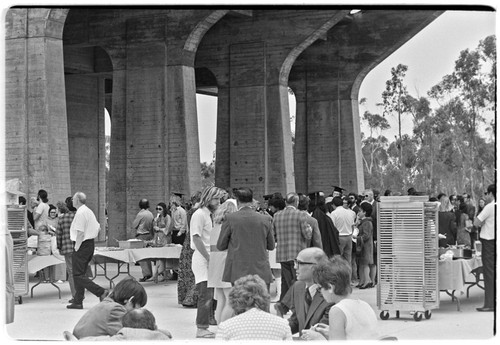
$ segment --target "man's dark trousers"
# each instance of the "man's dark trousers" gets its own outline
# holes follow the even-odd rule
[[[82,304],[84,296],[85,288],[96,296],[99,297],[104,293],[105,289],[95,283],[86,275],[87,269],[94,253],[94,239],[90,239],[82,242],[82,243],[78,251],[73,252],[72,262],[73,274],[75,289],[74,304]]]

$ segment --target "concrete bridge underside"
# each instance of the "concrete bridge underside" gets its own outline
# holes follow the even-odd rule
[[[353,191],[364,189],[357,93],[361,83],[370,70],[440,15],[442,11],[410,9],[368,9],[352,15],[346,7],[242,8],[235,10],[216,8],[74,8],[13,8],[8,11],[6,21],[6,178],[20,178],[28,195],[34,195],[39,188],[48,189],[50,201],[54,203],[79,190],[87,194],[90,206],[104,225],[106,209],[109,217],[109,245],[134,235],[130,225],[137,211],[139,198],[147,197],[152,205],[167,200],[172,191],[188,195],[201,188],[196,92],[210,92],[218,97],[217,107],[216,185],[221,187],[250,186],[259,200],[265,194],[275,192],[329,190],[332,183]],[[105,164],[104,108],[110,113],[112,121],[110,167],[107,179]],[[294,91],[297,103],[295,149],[292,145],[288,99],[288,87]]]

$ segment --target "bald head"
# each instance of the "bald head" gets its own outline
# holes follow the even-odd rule
[[[76,192],[73,197],[72,202],[73,202],[73,206],[78,209],[81,206],[85,204],[86,204],[86,195],[82,192]]]
[[[299,253],[300,257],[307,259],[308,262],[313,262],[318,263],[324,260],[327,260],[328,258],[324,251],[322,249],[315,247],[311,247],[305,249],[300,252]]]
[[[298,281],[302,281],[306,283],[306,286],[309,286],[313,284],[313,268],[319,263],[328,260],[327,256],[323,250],[315,247],[310,247],[312,248],[307,248],[299,252],[295,262],[296,278]]]

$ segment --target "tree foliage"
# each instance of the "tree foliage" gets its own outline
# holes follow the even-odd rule
[[[440,192],[451,193],[467,192],[473,196],[483,191],[486,185],[494,181],[495,165],[495,118],[489,123],[485,123],[485,114],[496,111],[495,95],[496,91],[496,36],[490,36],[479,42],[478,48],[463,50],[456,61],[454,70],[451,74],[443,76],[442,80],[429,90],[426,97],[415,98],[408,93],[404,80],[408,67],[401,64],[391,69],[391,78],[386,83],[386,88],[382,94],[384,112],[382,118],[389,116],[398,116],[399,134],[391,143],[381,133],[390,127],[380,126],[379,115],[366,112],[362,119],[369,128],[368,136],[363,137],[363,158],[365,165],[365,182],[370,186],[404,192],[410,185],[423,192],[434,195]],[[413,135],[401,135],[401,118],[410,116],[413,123]],[[481,134],[479,128],[486,128]]]

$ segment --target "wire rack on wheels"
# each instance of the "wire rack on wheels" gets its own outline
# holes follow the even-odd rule
[[[415,321],[420,321],[424,315],[427,320],[431,318],[431,310],[439,307],[438,268],[438,208],[436,203],[428,202],[428,196],[405,196],[401,197],[382,197],[378,207],[377,216],[378,225],[377,230],[378,281],[377,288],[377,305],[380,311],[380,317],[383,321],[388,319],[391,311],[395,312],[396,319],[400,317],[400,311],[414,312],[413,317]]]
[[[14,291],[16,299],[22,304],[22,296],[28,295],[29,285],[27,263],[27,225],[26,210],[24,207],[8,206],[7,209],[7,213],[8,229],[12,237],[14,246],[13,247],[13,262],[14,284]]]

